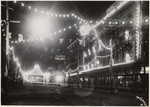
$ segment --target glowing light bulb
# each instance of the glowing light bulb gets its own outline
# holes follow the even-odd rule
[[[37,11],[36,7],[35,9],[34,9],[36,13]]]
[[[14,0],[14,4],[15,3],[18,1]]]
[[[55,14],[51,13],[51,17],[52,16]]]
[[[10,46],[10,50],[13,50],[15,48],[11,47]]]
[[[130,21],[130,25],[131,24],[134,22]]]
[[[98,64],[96,65],[99,65],[99,61],[95,62]]]
[[[122,23],[124,26],[125,22],[125,21],[123,21]]]
[[[67,16],[68,17],[69,17],[68,13]]]
[[[89,48],[88,51],[89,55],[91,55],[91,52]]]
[[[41,12],[42,13],[43,13],[42,9]]]
[[[95,47],[92,47],[93,51],[93,53],[96,53]]]
[[[146,18],[145,21],[147,24],[149,22],[148,18]]]
[[[18,61],[18,58],[14,58],[14,61]]]
[[[69,26],[69,29],[71,29],[71,26]]]
[[[22,8],[24,5],[24,3],[21,3]]]
[[[125,39],[128,40],[129,38],[129,31],[127,29],[125,32]]]
[[[74,14],[70,14],[73,16],[74,16]]]
[[[76,14],[74,17],[75,18],[77,18]]]
[[[28,6],[29,9],[31,9],[31,6]]]

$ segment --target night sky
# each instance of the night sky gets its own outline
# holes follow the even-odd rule
[[[65,48],[70,45],[70,40],[71,38],[72,42],[80,35],[75,35],[78,33],[77,29],[73,29],[70,31],[68,31],[56,37],[53,37],[52,40],[47,39],[43,42],[39,41],[28,42],[28,43],[13,44],[10,46],[14,46],[15,53],[16,57],[18,57],[20,63],[23,70],[27,70],[32,69],[35,63],[39,63],[42,69],[46,69],[45,70],[49,67],[55,66],[65,62],[58,61],[54,61],[54,55],[59,54],[66,54],[66,52],[70,52]],[[115,2],[111,1],[82,1],[26,1],[22,1],[25,5],[29,5],[32,7],[46,11],[50,12],[52,11],[59,14],[69,14],[74,13],[80,17],[86,20],[89,20],[98,21],[103,18],[106,14],[106,10]],[[36,13],[32,10],[30,10],[24,7],[21,7],[20,2],[15,3],[13,2],[9,2],[9,7],[13,8],[15,10],[9,10],[9,15],[10,20],[17,20],[21,21],[21,24],[14,24],[10,23],[10,32],[12,33],[12,37],[11,40],[17,40],[18,38],[18,33],[23,34],[24,38],[24,39],[28,39],[31,35],[27,28],[25,27],[27,22],[31,20],[29,16],[36,16]],[[72,18],[56,18],[51,20],[54,22],[52,29],[51,27],[51,32],[54,32],[70,25],[72,25],[78,20],[76,20]],[[5,7],[1,7],[2,9],[2,20],[6,19],[5,18]],[[62,44],[59,43],[59,38],[62,38],[63,40]],[[55,49],[54,53],[52,53],[51,49]],[[5,3],[3,0],[2,5],[5,5],[6,1]],[[59,51],[57,50],[60,49]]]

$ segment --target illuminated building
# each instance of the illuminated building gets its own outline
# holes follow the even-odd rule
[[[87,54],[87,57],[83,57],[83,56],[80,51],[80,63],[78,63],[83,65],[78,67],[80,69],[75,71],[77,72],[72,72],[70,78],[72,78],[76,80],[81,80],[79,79],[75,79],[78,78],[82,78],[83,80],[82,82],[80,81],[83,85],[87,85],[84,83],[84,79],[87,78],[92,82],[94,82],[96,87],[100,87],[98,88],[105,87],[110,88],[111,86],[111,76],[110,72],[112,72],[113,77],[112,82],[113,80],[113,88],[119,89],[140,90],[148,90],[148,73],[149,63],[148,59],[149,59],[148,53],[149,48],[148,44],[149,37],[148,39],[149,34],[148,15],[148,2],[136,1],[116,1],[111,7],[107,9],[107,13],[105,17],[103,19],[103,23],[99,24],[97,27],[97,32],[98,38],[92,35],[92,30],[89,34],[85,39],[85,46],[83,46],[81,50],[82,50],[84,54]],[[111,46],[110,41],[111,39],[112,41],[113,48],[112,53],[112,59],[110,59],[111,53],[109,49],[107,48]],[[110,71],[110,62],[112,65],[112,71]],[[93,52],[93,46],[95,46],[94,50]],[[96,49],[96,53],[95,55],[95,51]],[[98,62],[97,64],[95,63]]]

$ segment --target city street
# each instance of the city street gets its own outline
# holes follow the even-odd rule
[[[21,89],[13,91],[8,94],[8,99],[6,99],[7,104],[12,105],[87,105],[92,106],[90,105],[105,106],[130,106],[137,106],[141,104],[141,102],[137,99],[136,98],[136,94],[116,94],[112,94],[104,92],[91,92],[91,94],[87,96],[83,97],[76,94],[76,90],[78,89],[71,89],[66,87],[62,87],[54,85],[33,84],[25,84]],[[82,93],[88,92],[87,90],[78,90],[78,93]]]
[[[18,0],[8,1],[3,0],[1,3],[1,56],[1,105],[27,105],[72,106],[149,106],[149,37],[149,1],[127,1],[129,0],[121,1],[22,1]]]

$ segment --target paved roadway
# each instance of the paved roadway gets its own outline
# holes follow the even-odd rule
[[[23,87],[23,88],[13,91],[8,94],[8,98],[6,100],[7,104],[12,105],[53,105],[63,105],[61,106],[70,105],[80,105],[93,106],[91,105],[100,106],[138,106],[142,103],[140,101],[136,99],[136,95],[132,94],[113,94],[102,92],[94,92],[87,90],[80,90],[73,88],[69,88],[51,85],[33,84],[25,84]]]

